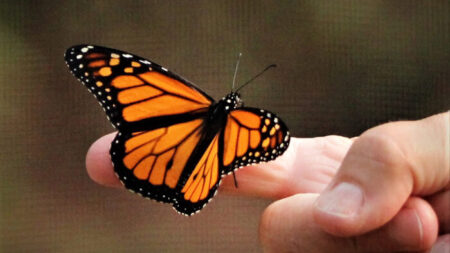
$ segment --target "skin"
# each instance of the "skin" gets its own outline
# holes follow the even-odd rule
[[[265,252],[446,252],[450,252],[450,120],[449,111],[416,121],[403,121],[387,123],[368,130],[358,137],[350,139],[338,136],[330,136],[314,138],[292,138],[291,144],[285,154],[275,161],[245,168],[236,172],[239,183],[239,188],[235,188],[232,176],[225,178],[221,188],[221,192],[274,199],[273,203],[266,208],[262,215],[259,229],[260,241]],[[122,187],[114,174],[109,155],[109,147],[115,133],[100,138],[89,149],[86,160],[87,171],[93,180],[105,186]]]

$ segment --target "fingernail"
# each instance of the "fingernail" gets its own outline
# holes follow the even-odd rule
[[[363,203],[364,199],[362,190],[356,185],[350,183],[342,182],[335,187],[330,190],[323,193],[321,195],[316,203],[316,207],[323,212],[336,216],[344,218],[348,218],[353,216],[357,214]]]

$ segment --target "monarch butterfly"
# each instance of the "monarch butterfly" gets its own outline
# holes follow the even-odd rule
[[[290,139],[287,127],[275,114],[265,110],[241,106],[240,96],[235,90],[217,102],[190,82],[156,63],[123,51],[93,45],[78,45],[68,49],[65,54],[66,63],[75,77],[84,84],[97,99],[118,132],[111,145],[110,153],[116,175],[126,188],[140,195],[160,202],[171,203],[178,212],[185,215],[192,215],[204,207],[216,193],[222,177],[241,167],[274,159],[287,149]]]

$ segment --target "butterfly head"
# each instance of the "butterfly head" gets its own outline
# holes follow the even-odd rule
[[[242,101],[240,98],[240,94],[236,92],[232,92],[223,98],[222,99],[224,103],[226,112],[227,111],[230,111],[235,109],[242,106]]]

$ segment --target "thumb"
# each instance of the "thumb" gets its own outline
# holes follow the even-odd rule
[[[361,135],[352,145],[343,161],[341,166],[333,180],[323,192],[316,202],[314,213],[315,221],[327,232],[340,236],[350,236],[362,234],[380,227],[385,224],[397,214],[410,195],[426,196],[436,192],[448,186],[450,181],[449,154],[449,113],[443,113],[418,121],[409,121],[389,123],[371,129]],[[432,211],[429,215],[436,216]]]

